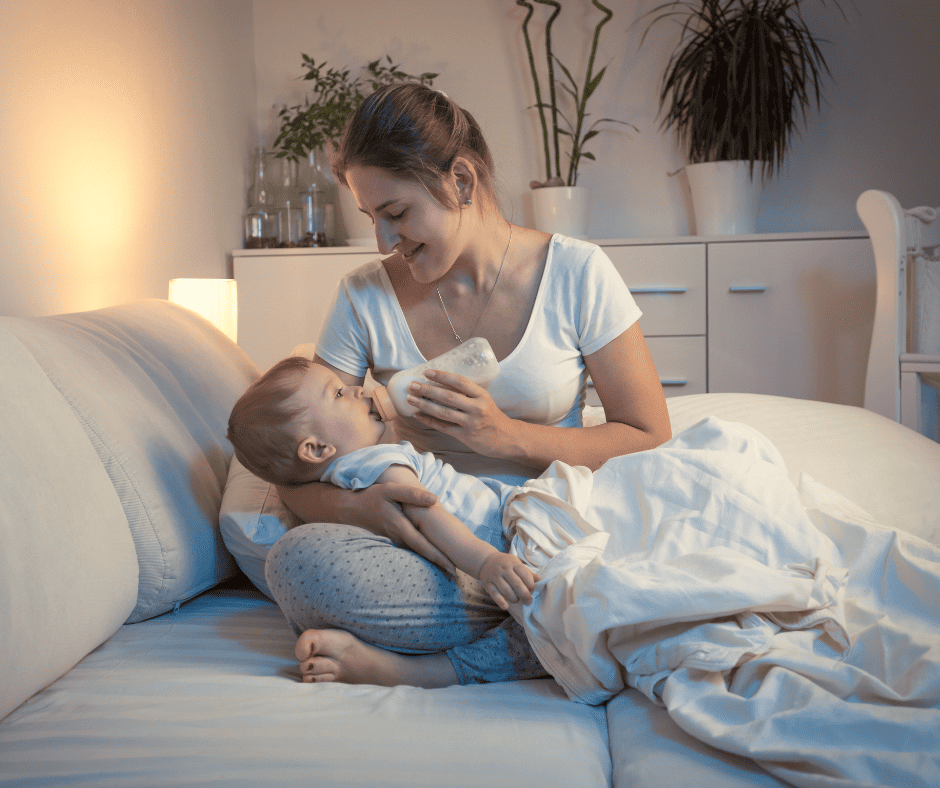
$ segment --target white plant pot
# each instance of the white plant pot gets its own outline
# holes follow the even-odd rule
[[[337,190],[339,197],[339,206],[340,220],[342,225],[341,234],[346,240],[347,245],[364,245],[372,247],[376,244],[374,228],[370,217],[360,211],[351,190],[347,187],[337,184]]]
[[[562,186],[537,188],[531,191],[535,228],[548,233],[558,233],[572,238],[587,239],[589,191],[587,187],[572,187]]]
[[[762,184],[761,177],[761,164],[756,161],[752,179],[749,161],[720,161],[691,164],[685,167],[692,198],[695,226],[693,234],[702,235],[749,234],[757,232],[757,221]]]

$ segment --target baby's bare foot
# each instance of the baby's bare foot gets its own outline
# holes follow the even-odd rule
[[[309,683],[319,682],[364,683],[385,686],[407,685],[425,687],[440,687],[457,683],[457,678],[449,659],[443,654],[408,656],[385,650],[365,643],[344,630],[316,630],[310,629],[299,636],[294,652],[299,662],[303,681]]]

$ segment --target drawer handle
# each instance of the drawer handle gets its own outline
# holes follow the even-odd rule
[[[658,294],[681,293],[687,292],[687,288],[678,286],[643,286],[639,287],[629,288],[631,294]]]
[[[729,288],[729,292],[736,293],[751,293],[764,292],[768,289],[766,285],[731,285]]]
[[[660,379],[661,386],[666,387],[680,387],[688,385],[688,379]],[[589,378],[586,384],[588,388],[595,388],[593,381]]]

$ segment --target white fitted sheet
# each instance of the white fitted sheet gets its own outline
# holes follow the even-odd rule
[[[293,638],[276,607],[257,593],[215,591],[186,604],[179,612],[125,627],[54,684],[0,722],[0,786],[24,788],[58,785],[81,786],[334,786],[601,786],[613,783],[617,788],[692,785],[702,788],[784,785],[750,760],[718,751],[682,732],[665,711],[630,689],[606,707],[614,758],[611,767],[604,710],[569,702],[551,680],[430,691],[298,684],[291,678]],[[859,504],[881,522],[940,544],[940,451],[935,443],[862,409],[752,395],[727,394],[674,398],[669,403],[675,432],[710,414],[745,422],[765,433],[783,454],[794,482],[802,470]]]
[[[611,772],[605,710],[569,702],[554,681],[546,680],[433,690],[304,684],[295,681],[292,634],[277,607],[255,591],[220,589],[195,599],[175,612],[139,624],[127,625],[54,684],[25,703],[0,723],[0,786],[22,788],[57,785],[132,788],[143,786],[312,786],[452,787],[601,786],[610,784]]]

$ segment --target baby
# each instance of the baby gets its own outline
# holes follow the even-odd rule
[[[260,477],[280,485],[324,481],[355,491],[386,480],[422,487],[439,497],[432,508],[410,507],[407,513],[424,536],[461,570],[478,579],[497,604],[521,623],[539,660],[573,699],[594,704],[606,701],[630,682],[655,696],[664,676],[682,667],[724,670],[773,647],[780,631],[812,628],[842,651],[849,645],[839,603],[846,579],[831,541],[812,522],[776,448],[753,428],[708,417],[655,450],[612,458],[596,471],[555,462],[538,478],[517,487],[460,473],[428,453],[420,454],[408,443],[382,444],[385,425],[361,387],[345,386],[330,369],[299,357],[276,364],[236,402],[228,426],[238,460]],[[331,680],[315,674],[315,639],[309,630],[297,642],[305,681]],[[361,679],[379,683],[374,663],[357,672]]]
[[[232,409],[228,436],[241,463],[259,477],[274,484],[293,485],[323,480],[354,491],[375,483],[391,481],[423,487],[439,497],[434,507],[409,507],[408,515],[425,537],[462,571],[478,579],[502,610],[517,602],[532,603],[531,592],[539,577],[516,556],[507,554],[501,523],[502,506],[514,487],[492,480],[461,474],[429,453],[420,454],[408,443],[380,444],[386,428],[370,398],[359,386],[345,386],[331,369],[301,357],[289,357],[274,365],[245,392]]]

